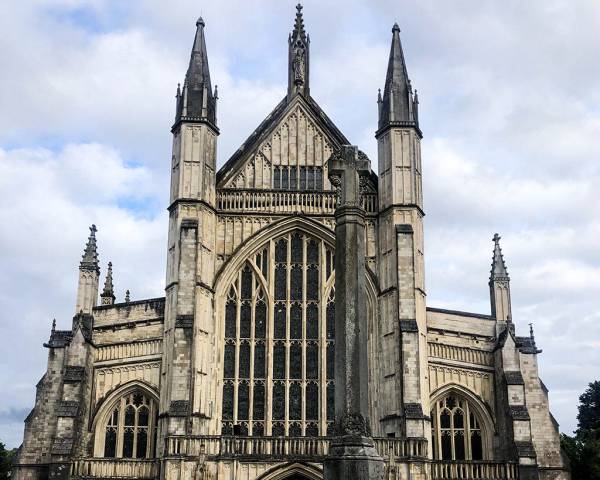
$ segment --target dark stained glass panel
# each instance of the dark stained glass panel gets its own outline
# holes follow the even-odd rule
[[[302,235],[298,233],[294,233],[292,236],[291,251],[291,263],[303,263],[303,239]]]
[[[290,314],[290,339],[302,339],[302,308],[300,303],[295,303],[291,305]]]
[[[326,349],[326,367],[327,379],[334,379],[334,358],[335,354],[334,347],[333,343],[328,343]]]
[[[291,300],[301,301],[303,293],[303,276],[302,267],[299,265],[293,265],[291,271],[290,297]]]
[[[252,280],[253,274],[251,269],[248,265],[242,270],[241,281],[241,296],[242,300],[248,300],[252,298]]]
[[[275,300],[287,300],[287,281],[286,283],[287,271],[286,266],[280,264],[276,266],[275,273]]]
[[[273,365],[273,374],[275,379],[285,379],[286,362],[286,358],[285,345],[282,343],[278,343],[274,346]]]
[[[290,373],[289,371],[290,378],[298,379],[302,378],[302,349],[301,345],[295,343],[290,346]]]
[[[254,348],[254,378],[266,378],[265,363],[265,344],[256,344]]]
[[[259,300],[255,307],[255,338],[259,338],[264,339],[266,335],[266,324],[267,310],[265,302]]]
[[[236,303],[233,301],[228,301],[226,305],[225,320],[225,334],[226,338],[236,338]]]
[[[275,262],[279,263],[283,263],[287,262],[287,240],[282,238],[283,239],[279,239],[276,243],[275,250]]]
[[[311,379],[318,379],[318,365],[319,349],[317,344],[308,344],[306,348],[306,361],[307,365],[306,368],[306,378]]]
[[[255,384],[253,392],[253,420],[263,420],[265,411],[264,412],[265,398],[265,389],[264,385],[260,384]]]
[[[284,302],[277,302],[274,307],[274,337],[277,339],[286,339],[286,308]]]
[[[319,333],[318,308],[318,306],[315,302],[307,305],[306,312],[306,338],[310,340],[313,339],[315,340],[318,339]]]
[[[273,411],[272,416],[274,420],[283,420],[285,413],[285,388],[282,382],[276,382],[273,387]]]
[[[316,383],[308,383],[306,387],[306,419],[311,420],[317,420],[319,415],[318,386]]]
[[[249,386],[247,382],[241,382],[238,386],[238,420],[247,420],[249,411]]]
[[[313,300],[315,301],[319,299],[319,271],[317,267],[311,264],[307,270],[307,277],[306,281],[307,285],[307,300]]]
[[[244,302],[241,307],[240,314],[240,338],[250,338],[251,330],[251,306],[249,302]]]
[[[249,378],[250,374],[250,346],[248,342],[244,342],[240,344],[239,351],[239,378]]]
[[[235,344],[225,344],[224,361],[224,378],[234,378],[235,374]]]
[[[294,382],[290,385],[289,400],[289,418],[292,420],[297,420],[301,419],[301,413],[302,401],[301,388],[299,383]]]

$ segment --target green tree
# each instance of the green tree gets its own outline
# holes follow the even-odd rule
[[[0,441],[0,480],[7,480],[10,476],[10,472],[13,460],[16,454],[17,449],[7,450],[4,444]]]
[[[579,399],[578,414],[578,427],[573,437],[566,435],[561,435],[561,445],[571,464],[572,479],[600,480],[600,381],[591,382]]]

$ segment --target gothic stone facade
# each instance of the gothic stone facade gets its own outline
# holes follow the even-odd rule
[[[335,328],[334,319],[334,212],[338,198],[328,178],[328,158],[348,141],[310,95],[310,43],[299,6],[289,43],[288,90],[284,98],[221,169],[216,169],[217,127],[217,91],[211,86],[203,20],[199,18],[189,66],[182,89],[178,87],[173,139],[165,297],[115,303],[110,264],[98,305],[99,269],[95,230],[93,226],[81,265],[73,328],[50,331],[47,371],[38,384],[35,406],[25,421],[25,436],[13,474],[17,480],[88,478],[238,479],[322,478],[322,465],[329,448],[333,421]],[[548,408],[548,392],[538,375],[539,352],[532,335],[516,336],[521,326],[511,316],[509,278],[496,235],[490,281],[491,315],[437,309],[427,305],[424,275],[422,169],[417,93],[410,86],[400,40],[400,29],[394,25],[384,93],[379,95],[378,173],[371,172],[361,186],[366,222],[366,310],[368,318],[368,365],[371,426],[376,448],[385,461],[386,479],[520,478],[567,479],[569,475],[560,451],[558,427]]]

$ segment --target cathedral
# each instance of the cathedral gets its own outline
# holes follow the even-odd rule
[[[177,88],[172,150],[165,292],[155,299],[115,301],[111,263],[101,280],[99,257],[101,234],[92,225],[80,265],[73,321],[67,330],[53,324],[45,347],[48,352],[47,369],[37,385],[35,405],[25,420],[24,438],[12,474],[15,480],[115,479],[208,480],[238,480],[321,479],[335,429],[336,366],[336,210],[340,197],[330,161],[349,141],[310,94],[311,43],[299,4],[288,44],[287,93],[233,155],[217,170],[218,93],[211,83],[204,20],[198,18],[188,70],[182,86]],[[548,390],[538,375],[539,350],[532,332],[511,315],[510,279],[497,234],[493,239],[489,285],[491,312],[482,314],[431,307],[426,297],[421,147],[418,97],[409,80],[398,27],[394,24],[383,93],[378,95],[377,173],[369,169],[360,182],[360,205],[364,218],[364,297],[368,390],[368,419],[375,449],[383,461],[386,480],[521,479],[570,479],[568,464],[561,454],[558,425],[549,410]],[[352,146],[364,165],[371,165],[365,153]]]

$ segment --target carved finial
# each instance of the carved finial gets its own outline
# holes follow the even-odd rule
[[[216,101],[219,97],[218,96],[218,85],[215,85],[214,92],[214,97]]]
[[[52,327],[51,332],[54,333],[56,329],[56,319],[54,318],[52,323]]]
[[[382,103],[383,100],[382,99],[381,89],[379,87],[378,92],[377,103]]]
[[[176,99],[177,97],[178,99],[181,95],[181,87],[179,82],[177,85]]]
[[[110,305],[114,304],[115,299],[113,283],[112,268],[112,262],[109,262],[103,291],[101,295],[101,301],[102,305]]]
[[[530,331],[530,337],[533,341],[534,340],[534,336],[533,323],[529,323]]]
[[[129,303],[130,301],[130,291],[131,290],[127,289],[125,295],[125,303]]]
[[[99,266],[97,248],[96,237],[95,235],[97,231],[97,227],[93,224],[89,227],[90,233],[88,239],[80,265],[80,269],[87,270],[94,270],[99,274]]]
[[[205,25],[205,23],[202,17],[200,16],[197,21],[196,24],[197,27],[201,26],[204,27]]]
[[[395,22],[393,26],[392,30],[393,34],[395,32],[401,33],[399,32],[401,31],[399,26],[397,22]]]

